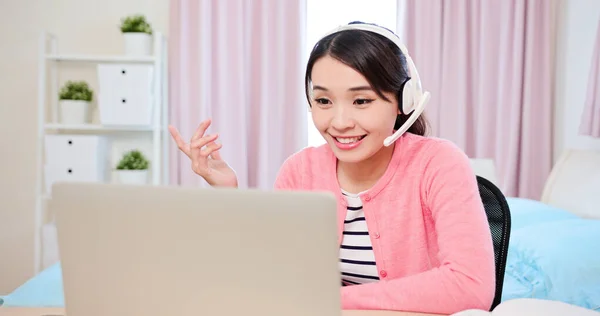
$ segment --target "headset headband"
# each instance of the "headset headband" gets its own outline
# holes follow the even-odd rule
[[[402,53],[405,57],[407,61],[409,73],[410,77],[418,83],[418,89],[421,90],[420,78],[416,67],[413,61],[408,52],[408,50],[404,44],[400,40],[398,36],[394,33],[386,28],[383,27],[365,23],[351,23],[353,24],[342,25],[330,31],[323,36],[323,38],[335,33],[347,30],[362,30],[372,32],[380,35],[385,37],[391,41],[400,49]]]

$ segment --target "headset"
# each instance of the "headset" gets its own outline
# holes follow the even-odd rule
[[[384,36],[395,44],[400,50],[405,57],[408,65],[409,74],[409,78],[402,88],[400,104],[399,108],[402,114],[407,115],[412,114],[408,119],[395,133],[384,140],[384,146],[389,146],[403,135],[423,112],[430,98],[430,93],[427,91],[423,91],[420,78],[416,67],[406,48],[401,42],[398,36],[388,29],[376,25],[358,22],[340,26],[326,33],[323,37],[339,32],[347,30],[358,30],[369,31]]]

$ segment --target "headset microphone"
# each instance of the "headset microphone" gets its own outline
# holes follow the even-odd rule
[[[409,129],[423,112],[430,98],[430,93],[428,91],[424,92],[424,93],[417,106],[413,111],[411,116],[407,120],[394,134],[384,139],[384,146],[388,147],[398,139],[403,134]]]

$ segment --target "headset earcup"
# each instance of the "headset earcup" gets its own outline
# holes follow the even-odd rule
[[[412,84],[413,84],[411,79],[408,79],[403,86],[402,91],[402,97],[401,101],[402,103],[400,109],[402,113],[402,114],[407,115],[411,113],[414,109],[415,105],[414,101],[413,90]]]

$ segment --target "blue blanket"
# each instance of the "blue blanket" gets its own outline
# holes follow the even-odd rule
[[[581,219],[563,210],[554,208],[532,200],[512,198],[508,200],[512,216],[512,229],[503,292],[503,301],[518,298],[537,298],[557,300],[592,309],[600,309],[600,237],[600,221]],[[64,303],[60,264],[55,264],[21,286],[12,293],[2,298],[6,306],[63,307]]]
[[[23,284],[14,291],[8,295],[0,298],[3,301],[2,306],[18,307],[64,307],[64,303],[62,281],[62,272],[60,264],[58,263],[47,268],[36,276]]]
[[[508,199],[513,222],[508,254],[503,295],[503,301],[518,298],[535,298],[556,300],[591,309],[600,309],[600,220],[581,219],[563,210],[550,207],[539,202],[523,199]]]

